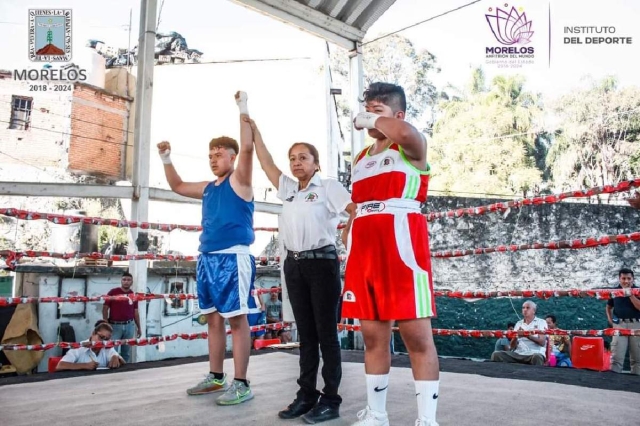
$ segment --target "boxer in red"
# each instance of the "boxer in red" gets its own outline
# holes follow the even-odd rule
[[[415,426],[437,426],[435,417],[439,392],[439,364],[433,339],[430,318],[435,315],[430,256],[426,218],[421,212],[421,204],[426,201],[429,176],[429,167],[426,161],[427,146],[425,137],[414,127],[405,121],[406,97],[402,87],[386,83],[372,83],[364,93],[365,112],[358,114],[354,120],[355,130],[366,129],[375,142],[356,156],[353,168],[352,201],[358,205],[346,228],[349,254],[346,267],[342,309],[342,317],[360,319],[365,346],[365,365],[368,406],[358,414],[358,420],[353,426],[387,426],[389,422],[386,410],[386,398],[391,360],[389,346],[392,324],[396,320],[410,357],[418,402],[418,419]]]

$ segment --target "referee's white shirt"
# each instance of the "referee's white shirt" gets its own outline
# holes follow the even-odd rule
[[[340,182],[334,179],[322,179],[317,172],[304,189],[298,189],[299,182],[284,174],[280,175],[277,197],[283,202],[283,206],[279,225],[280,237],[286,249],[290,251],[305,251],[336,244],[337,227],[340,222],[340,217],[351,200],[351,195]]]

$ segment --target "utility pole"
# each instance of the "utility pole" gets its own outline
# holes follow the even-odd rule
[[[157,9],[157,0],[141,0],[139,35],[138,42],[138,61],[135,106],[134,151],[132,184],[134,191],[132,202],[131,219],[138,222],[148,222],[150,158],[150,142],[154,63],[155,29]],[[136,292],[145,293],[147,286],[147,260],[130,261],[130,271],[133,275]],[[135,243],[146,241],[148,246],[148,234],[139,232],[139,228],[131,228],[131,239],[133,244],[130,245],[129,253],[145,253],[148,247],[138,247]],[[139,309],[140,323],[142,335],[146,336],[146,302],[139,302]],[[146,360],[146,346],[136,346],[133,352],[135,362],[142,362]]]

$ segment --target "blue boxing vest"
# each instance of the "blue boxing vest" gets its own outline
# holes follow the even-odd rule
[[[219,186],[215,186],[215,181],[208,184],[204,191],[202,201],[202,223],[203,230],[200,237],[199,252],[205,253],[227,249],[236,245],[242,245],[249,246],[254,242],[255,238],[253,223],[254,203],[245,201],[236,194],[230,184],[230,174]]]

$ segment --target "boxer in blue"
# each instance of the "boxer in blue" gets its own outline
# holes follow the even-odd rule
[[[251,340],[247,315],[260,312],[253,294],[255,275],[255,260],[248,248],[254,242],[253,217],[254,210],[252,182],[253,140],[251,124],[243,118],[248,118],[247,94],[239,91],[235,96],[240,112],[240,145],[233,139],[225,136],[212,139],[209,144],[209,163],[216,180],[201,182],[183,182],[173,165],[170,156],[171,147],[168,141],[157,144],[167,181],[174,192],[184,196],[202,200],[202,233],[200,237],[199,256],[197,264],[197,279],[198,301],[201,312],[207,316],[210,372],[201,382],[186,391],[190,395],[196,395],[217,392],[223,393],[215,400],[220,405],[234,405],[253,399],[253,394],[246,377],[250,354]],[[233,381],[227,380],[223,367],[226,344],[225,319],[229,320],[233,342],[233,353],[235,372]]]

